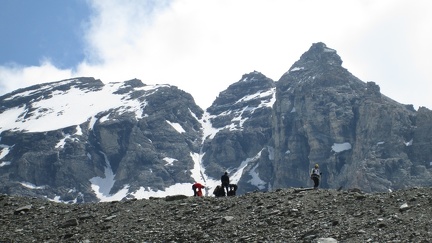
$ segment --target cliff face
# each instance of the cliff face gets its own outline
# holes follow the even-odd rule
[[[316,43],[276,82],[256,71],[247,74],[220,93],[211,106],[204,111],[196,105],[191,95],[171,85],[145,85],[139,80],[105,84],[92,78],[79,78],[38,85],[18,90],[0,97],[0,193],[45,197],[52,200],[73,202],[119,200],[123,198],[144,198],[176,194],[192,195],[191,185],[195,180],[207,185],[206,195],[210,195],[223,173],[228,171],[232,182],[238,184],[238,194],[256,190],[266,191],[278,188],[312,186],[308,171],[317,162],[323,174],[321,186],[325,188],[359,188],[367,192],[432,185],[431,169],[432,159],[432,111],[424,107],[414,110],[412,106],[401,104],[381,94],[379,86],[372,82],[363,82],[343,68],[341,59],[334,50],[321,43]]]
[[[318,162],[323,173],[322,183],[323,187],[357,187],[367,191],[381,191],[391,188],[402,188],[417,185],[431,185],[430,172],[430,164],[431,158],[430,149],[425,149],[432,144],[426,137],[431,137],[431,127],[424,122],[430,119],[431,111],[423,108],[416,112],[412,107],[400,104],[381,94],[378,86],[372,82],[363,83],[341,66],[342,62],[336,51],[326,47],[324,43],[316,43],[281,78],[277,83],[276,101],[274,106],[273,131],[275,147],[274,176],[273,187],[302,186],[308,179],[309,168]]]
[[[228,171],[235,184],[238,179],[239,193],[255,190],[266,190],[271,188],[270,181],[272,175],[271,171],[272,165],[271,157],[272,151],[272,126],[271,121],[272,109],[275,99],[275,82],[257,71],[244,75],[241,80],[233,84],[220,94],[211,106],[207,110],[208,120],[217,131],[210,136],[206,137],[203,146],[203,165],[206,169],[206,173],[214,178],[220,178],[224,171]]]

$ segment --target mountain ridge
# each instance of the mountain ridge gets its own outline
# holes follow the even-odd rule
[[[431,176],[432,153],[430,149],[432,133],[431,127],[432,115],[429,109],[421,107],[416,111],[412,106],[401,104],[381,94],[379,86],[372,82],[363,82],[342,66],[342,60],[336,51],[321,43],[315,43],[276,82],[257,71],[246,74],[219,94],[211,106],[204,111],[195,103],[191,95],[171,85],[147,85],[136,79],[123,82],[104,84],[95,78],[77,78],[33,86],[0,96],[0,189],[1,193],[46,197],[51,200],[79,202],[117,200],[124,198],[147,198],[151,196],[181,193],[187,195],[192,194],[191,185],[196,180],[207,185],[206,193],[209,197],[224,171],[229,172],[232,182],[238,184],[240,194],[256,190],[269,191],[280,188],[310,186],[309,167],[318,162],[324,174],[321,184],[323,188],[360,188],[368,192],[432,185]]]

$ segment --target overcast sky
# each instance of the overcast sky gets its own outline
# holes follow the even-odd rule
[[[33,84],[83,76],[95,77],[106,83],[122,81],[137,78],[148,84],[172,84],[193,95],[197,104],[204,109],[211,105],[216,96],[231,84],[238,81],[243,74],[257,70],[276,82],[313,43],[324,42],[328,47],[336,50],[343,60],[343,66],[363,81],[374,81],[380,86],[382,93],[401,103],[432,108],[432,1],[428,0],[215,0],[72,0],[65,1],[51,0],[14,0],[0,2],[0,95]]]

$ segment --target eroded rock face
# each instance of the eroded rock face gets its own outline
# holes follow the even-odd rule
[[[248,193],[242,196],[222,198],[206,197],[188,197],[179,195],[173,197],[138,200],[125,200],[106,203],[60,204],[36,198],[14,197],[0,195],[0,242],[105,242],[254,242],[428,242],[432,237],[429,227],[432,214],[432,190],[428,188],[416,188],[384,193],[365,193],[358,189],[342,190],[306,190],[297,188],[289,188],[266,193],[262,192]]]
[[[225,91],[221,92],[217,98],[207,110],[208,115],[208,119],[215,128],[220,130],[214,136],[206,138],[202,151],[205,154],[203,158],[203,163],[206,168],[206,173],[213,178],[219,178],[226,171],[230,172],[230,176],[235,177],[240,174],[242,179],[238,183],[240,194],[258,189],[262,190],[266,190],[270,188],[271,168],[272,145],[271,122],[272,106],[274,102],[275,86],[274,81],[256,71],[245,75],[237,82],[229,86]],[[259,176],[258,180],[253,180],[255,175],[257,177]]]
[[[367,191],[384,191],[390,188],[404,188],[416,185],[431,185],[430,168],[430,150],[422,152],[426,143],[425,137],[417,131],[430,135],[430,130],[424,122],[430,115],[431,110],[421,109],[417,113],[410,107],[400,104],[381,94],[378,86],[374,82],[363,83],[341,66],[341,60],[334,50],[328,48],[322,43],[315,43],[281,78],[277,83],[276,102],[274,106],[273,127],[273,137],[275,145],[274,180],[274,187],[301,186],[308,180],[309,169],[318,162],[323,175],[322,186],[336,188],[340,186],[357,187]],[[413,149],[418,154],[424,154],[423,160],[413,156]],[[422,177],[424,181],[413,179]]]

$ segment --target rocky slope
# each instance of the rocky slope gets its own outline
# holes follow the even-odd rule
[[[220,198],[208,197],[188,197],[180,195],[163,198],[155,198],[139,200],[126,200],[101,203],[65,204],[50,202],[36,198],[14,197],[0,194],[0,242],[180,242],[348,242],[429,242],[432,237],[430,229],[432,222],[432,188],[416,188],[384,193],[364,193],[357,189],[347,190],[315,190],[303,191],[293,188],[277,190],[273,192],[252,192],[241,196]]]

